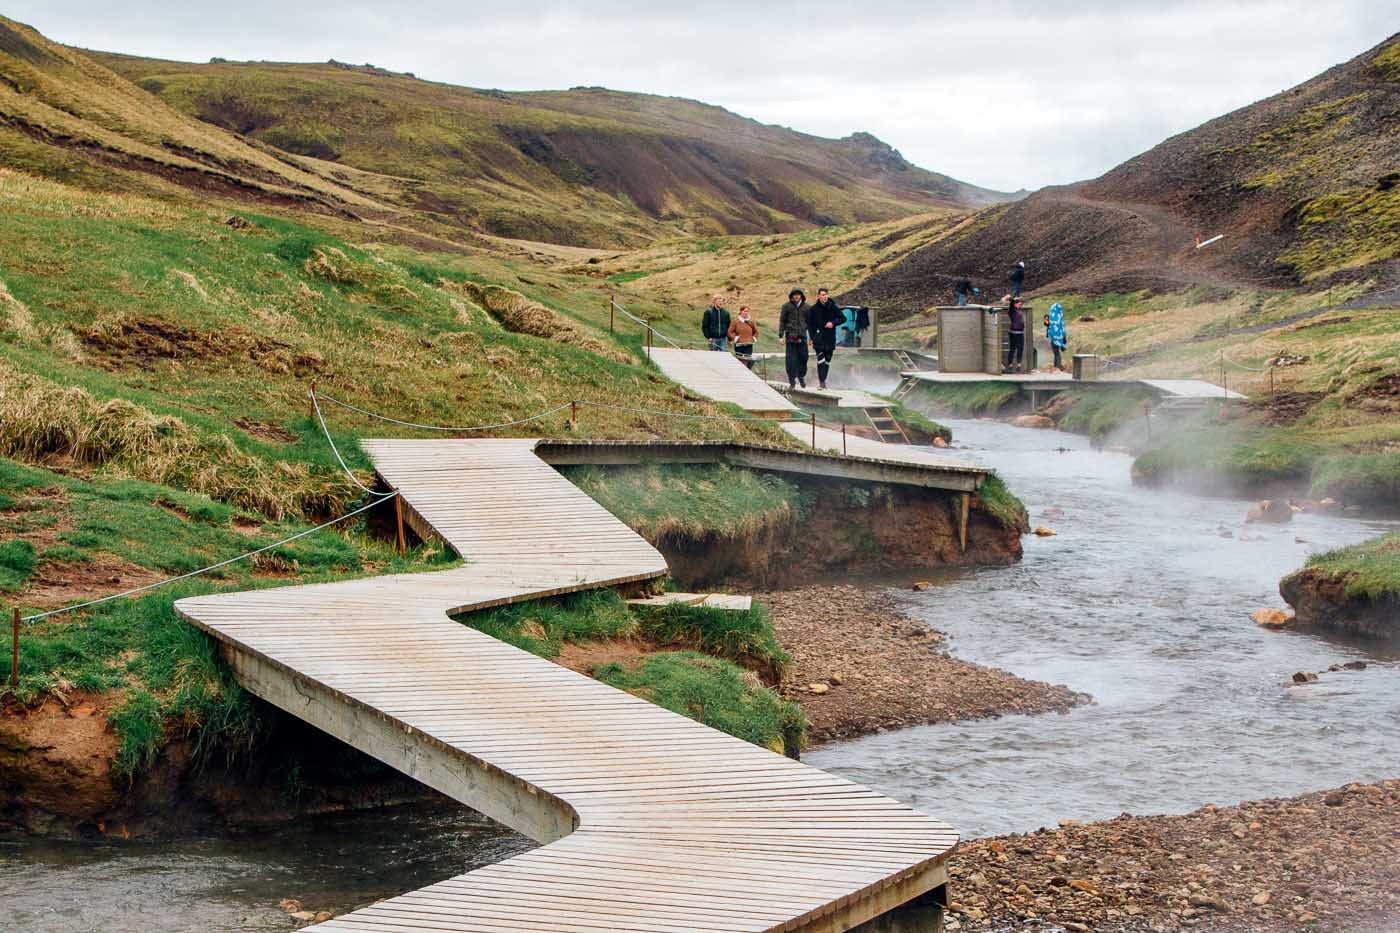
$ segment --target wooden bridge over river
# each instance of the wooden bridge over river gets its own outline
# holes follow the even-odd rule
[[[866,788],[736,739],[489,637],[449,618],[456,613],[549,595],[660,578],[668,568],[657,551],[545,462],[623,462],[629,444],[484,440],[370,440],[363,444],[419,534],[441,536],[467,563],[444,571],[197,597],[177,602],[178,612],[217,639],[241,682],[252,693],[544,845],[532,851],[319,924],[316,929],[362,933],[603,931],[845,931],[915,899],[938,895],[946,881],[944,861],[958,839],[952,827]],[[640,445],[648,457],[736,458],[756,466],[930,486],[965,495],[976,488],[986,471],[924,452],[864,449],[851,456],[740,445]],[[830,450],[837,440],[823,433],[816,446]]]

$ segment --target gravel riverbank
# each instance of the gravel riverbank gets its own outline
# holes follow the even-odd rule
[[[1061,686],[1026,680],[1006,672],[956,659],[942,650],[943,635],[921,622],[908,618],[886,593],[847,586],[821,586],[755,595],[769,609],[777,636],[794,660],[781,692],[801,704],[810,722],[809,739],[813,744],[920,724],[974,720],[1010,714],[1064,711],[1092,699]]]
[[[1355,784],[1287,799],[1253,801],[1230,807],[1207,806],[1183,816],[1128,817],[1081,825],[1069,820],[1056,829],[963,842],[949,861],[952,902],[948,930],[983,931],[1022,929],[1121,931],[1162,931],[1194,928],[1244,933],[1315,930],[1381,933],[1400,929],[1400,779],[1373,784]]]

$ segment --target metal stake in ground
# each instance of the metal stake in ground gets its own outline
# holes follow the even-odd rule
[[[19,674],[19,642],[21,619],[19,606],[14,606],[12,620],[12,666],[10,678],[10,685],[12,690],[18,690]]]

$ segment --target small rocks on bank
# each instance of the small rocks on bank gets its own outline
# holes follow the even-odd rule
[[[925,723],[966,721],[1016,713],[1026,714],[1068,710],[1091,699],[1061,686],[1025,680],[1007,672],[955,659],[941,650],[942,634],[904,614],[888,592],[863,590],[852,586],[821,586],[754,595],[769,609],[778,639],[793,659],[781,693],[802,705],[810,723],[809,738],[812,744]]]
[[[1036,527],[1033,532],[1036,536],[1043,537],[1057,536],[1057,532],[1046,526],[1041,525]]]

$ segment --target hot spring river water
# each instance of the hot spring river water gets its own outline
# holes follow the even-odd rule
[[[927,592],[902,594],[909,613],[946,632],[954,655],[1091,693],[1096,703],[1063,715],[1011,717],[968,725],[919,727],[834,745],[808,753],[807,762],[874,787],[953,823],[970,836],[1029,830],[1068,817],[1091,820],[1127,812],[1165,814],[1400,774],[1400,645],[1379,646],[1311,632],[1267,632],[1246,618],[1258,606],[1279,605],[1276,581],[1313,551],[1353,543],[1395,527],[1345,518],[1299,515],[1287,526],[1243,526],[1246,503],[1135,489],[1129,481],[1129,456],[1093,450],[1082,437],[978,421],[951,423],[965,452],[996,468],[1029,506],[1033,524],[1050,525],[1056,538],[1025,538],[1025,560],[1014,567],[946,574]],[[276,902],[290,896],[311,909],[340,911],[522,852],[531,843],[468,813],[395,811],[320,818],[267,834],[153,845],[0,844],[0,890],[9,929],[32,931],[141,930],[285,930],[289,923]],[[1352,659],[1367,660],[1365,672],[1328,675],[1307,688],[1284,687],[1290,674]]]

